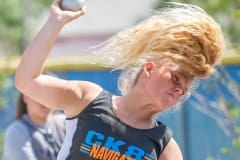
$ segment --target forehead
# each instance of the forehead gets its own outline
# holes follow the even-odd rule
[[[162,70],[167,70],[176,71],[180,73],[181,71],[182,73],[182,67],[178,64],[171,62],[167,62],[163,63],[160,63],[159,68]]]

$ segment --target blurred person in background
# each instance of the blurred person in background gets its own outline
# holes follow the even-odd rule
[[[65,134],[65,117],[62,113],[57,111],[53,112],[51,109],[46,107],[26,96],[20,93],[17,106],[16,111],[15,121],[10,124],[7,129],[5,133],[3,153],[3,160],[55,160],[62,144]]]

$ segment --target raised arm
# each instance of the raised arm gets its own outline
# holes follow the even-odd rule
[[[41,75],[46,60],[50,51],[63,27],[68,23],[73,20],[85,14],[85,8],[82,8],[82,10],[76,12],[66,11],[62,11],[59,6],[60,6],[60,0],[55,0],[51,7],[51,12],[49,17],[39,32],[24,52],[19,65],[16,72],[15,79],[15,84],[16,88],[20,90],[24,94],[41,103],[49,107],[57,109],[66,109],[63,107],[79,106],[80,100],[84,94],[84,89],[88,89],[91,84],[86,82],[68,81],[44,75]],[[68,109],[69,111],[72,109]]]
[[[21,86],[22,81],[24,83],[27,81],[32,81],[32,79],[37,77],[41,74],[43,67],[45,61],[51,49],[63,27],[69,22],[79,17],[84,14],[84,8],[80,11],[74,12],[66,11],[62,11],[59,6],[61,0],[55,0],[51,8],[51,12],[49,17],[39,32],[30,44],[26,49],[22,57],[19,67],[17,68],[16,77],[16,82],[17,86]],[[27,73],[24,71],[28,71]]]

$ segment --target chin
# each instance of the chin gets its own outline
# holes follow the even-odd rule
[[[50,114],[50,110],[46,109],[42,109],[42,110],[38,112],[41,112],[42,115],[46,115]]]

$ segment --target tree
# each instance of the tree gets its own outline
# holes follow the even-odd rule
[[[33,19],[37,19],[38,16],[42,16],[42,12],[39,12],[51,4],[53,0],[43,0],[39,1],[25,0],[2,0],[0,4],[0,13],[1,17],[0,22],[0,54],[2,54],[6,57],[11,55],[20,54],[23,50],[31,35],[34,23],[37,22]],[[9,76],[9,72],[4,70],[6,69],[8,64],[8,58],[2,59],[0,77],[0,89],[1,87],[0,95],[1,93],[0,102],[0,107],[4,106],[5,100],[6,98],[4,93],[6,88],[10,86],[8,86]]]
[[[34,17],[42,15],[40,11],[41,10],[45,7],[51,5],[49,4],[53,1],[49,0],[34,1],[30,0],[1,0],[0,7],[0,13],[1,17],[0,22],[0,39],[1,43],[0,46],[2,54],[18,54],[22,52],[28,39],[31,34],[32,26],[34,23]]]

